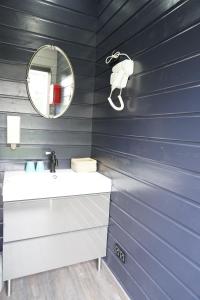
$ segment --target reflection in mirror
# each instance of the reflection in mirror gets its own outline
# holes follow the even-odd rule
[[[47,118],[56,118],[62,115],[68,108],[72,100],[73,95],[74,91],[74,75],[72,67],[70,62],[66,54],[59,48],[54,46],[47,45],[40,48],[33,56],[31,60],[28,68],[27,77],[27,87],[30,99],[35,109],[43,116]]]

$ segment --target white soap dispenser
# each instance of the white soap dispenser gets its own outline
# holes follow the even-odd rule
[[[7,144],[10,144],[10,146],[12,150],[16,149],[17,144],[21,143],[20,142],[20,116],[7,116]]]

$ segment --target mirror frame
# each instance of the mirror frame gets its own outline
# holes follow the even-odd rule
[[[29,99],[33,107],[36,111],[38,114],[47,119],[56,119],[62,116],[68,109],[73,99],[75,90],[75,77],[73,68],[71,63],[66,53],[60,48],[56,46],[47,44],[40,47],[35,51],[30,60],[27,66],[26,75],[26,88],[28,96]],[[29,87],[29,76],[28,78],[29,71],[31,67],[33,60],[39,51],[44,48],[48,48],[54,50],[56,50],[62,54],[69,65],[71,69],[74,85],[74,87],[69,104],[65,111],[57,115],[52,117],[48,117],[42,114],[37,108],[33,102],[33,101],[30,94]]]

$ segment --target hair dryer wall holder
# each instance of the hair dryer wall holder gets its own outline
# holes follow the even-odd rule
[[[110,78],[111,91],[108,100],[111,106],[114,110],[120,111],[124,109],[124,102],[121,95],[122,93],[122,89],[126,87],[129,77],[133,74],[134,68],[134,61],[130,59],[130,58],[127,54],[117,51],[112,54],[112,55],[107,57],[105,61],[105,63],[110,65],[114,62],[118,61],[120,58],[120,56],[124,56],[127,58],[126,59],[122,61],[115,64],[112,68],[112,72]],[[119,104],[121,105],[117,106],[113,103],[113,102],[111,97],[113,92],[116,88],[117,89],[121,90],[118,96]]]

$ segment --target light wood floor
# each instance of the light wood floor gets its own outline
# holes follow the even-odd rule
[[[93,261],[71,266],[64,268],[42,273],[39,274],[18,279],[12,281],[12,294],[10,298],[6,297],[5,287],[0,296],[0,300],[127,300],[129,299],[119,286],[111,273],[103,263],[101,271],[97,273],[96,265],[96,261]]]

